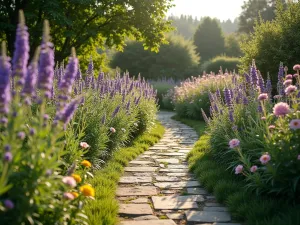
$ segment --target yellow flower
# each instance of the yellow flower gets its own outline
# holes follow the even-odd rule
[[[70,175],[75,179],[77,183],[80,183],[82,180],[80,176],[81,175],[75,174]]]
[[[84,160],[81,162],[81,166],[82,165],[86,167],[91,167],[92,165],[88,160]]]
[[[90,196],[94,197],[95,196],[95,192],[94,188],[89,185],[84,185],[80,187],[80,190],[84,196]]]
[[[75,198],[76,198],[80,195],[76,192],[71,192],[71,193],[74,197]]]

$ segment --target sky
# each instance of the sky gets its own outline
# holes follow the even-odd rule
[[[199,18],[202,17],[207,16],[219,18],[221,20],[225,20],[229,19],[233,20],[238,17],[241,12],[241,7],[245,0],[173,0],[173,2],[176,6],[169,10],[168,15],[172,14],[176,16],[180,16],[182,14],[196,16]]]

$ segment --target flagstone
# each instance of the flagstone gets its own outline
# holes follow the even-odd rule
[[[188,201],[188,199],[182,198],[186,196],[182,196],[175,197],[167,196],[163,196],[161,197],[157,196],[153,196],[152,199],[154,208],[157,210],[162,209],[191,209],[198,208],[197,202],[195,201]]]
[[[215,212],[201,211],[189,210],[191,211],[186,211],[185,214],[188,222],[227,222],[231,221],[231,218],[228,212]]]
[[[119,196],[150,196],[159,194],[157,192],[157,191],[156,187],[152,186],[136,186],[132,187],[118,187],[116,195]]]
[[[123,176],[122,178],[121,176],[119,183],[129,184],[130,183],[151,183],[152,181],[152,177],[143,177],[129,176],[127,177]]]
[[[157,162],[162,163],[163,163],[178,164],[179,162],[179,160],[175,158],[164,158],[160,159],[156,159]]]
[[[177,177],[163,176],[157,176],[155,177],[156,181],[166,181],[171,182],[180,181],[181,179]]]
[[[205,207],[204,206],[203,211],[207,211],[220,212],[228,212],[228,209],[225,207]]]
[[[188,171],[188,169],[160,169],[159,172],[175,173],[187,173]]]
[[[194,188],[187,188],[187,193],[190,194],[204,194],[204,195],[209,193],[203,188],[198,188],[192,187]]]
[[[156,171],[158,167],[125,167],[125,172],[154,172]]]
[[[119,224],[122,225],[176,225],[176,224],[173,220],[169,219],[167,220],[148,220],[134,221],[130,220],[126,221],[123,221]]]
[[[183,181],[179,182],[157,182],[153,184],[158,187],[163,189],[174,188],[192,187],[194,187],[200,186],[200,185],[198,181]]]
[[[119,207],[119,214],[127,215],[131,216],[138,215],[152,215],[153,213],[153,212],[149,204],[120,204]]]

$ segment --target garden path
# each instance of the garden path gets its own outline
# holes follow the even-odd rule
[[[119,213],[121,225],[162,225],[191,224],[214,225],[239,225],[235,223],[231,223],[231,218],[226,208],[216,202],[214,197],[205,191],[201,186],[188,171],[188,166],[185,159],[188,153],[198,139],[198,136],[193,129],[181,123],[171,119],[174,113],[168,112],[160,112],[157,117],[165,127],[166,131],[163,137],[159,142],[130,163],[125,169],[125,173],[119,182],[119,186],[117,192],[117,197],[120,204]]]

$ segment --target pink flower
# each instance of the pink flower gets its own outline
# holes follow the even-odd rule
[[[84,149],[86,149],[90,147],[86,142],[80,142],[80,147]]]
[[[240,141],[237,139],[233,139],[229,141],[229,144],[230,148],[235,148],[239,146],[240,145]]]
[[[261,101],[268,99],[268,94],[267,93],[263,93],[258,96],[258,100]]]
[[[287,76],[286,74],[286,79],[292,79],[293,77],[293,75],[292,74],[288,74]]]
[[[238,165],[235,169],[235,174],[238,174],[242,173],[243,169],[243,166],[242,165]]]
[[[255,165],[251,167],[250,170],[252,173],[256,172],[258,168],[256,165]]]
[[[65,192],[63,195],[64,198],[69,200],[73,200],[75,198],[74,195],[68,192]]]
[[[73,177],[69,176],[65,176],[67,177],[63,177],[62,182],[67,185],[73,188],[76,187],[76,181]]]
[[[269,154],[265,154],[260,157],[260,162],[265,165],[266,164],[271,160],[271,156]]]
[[[300,155],[298,155],[297,158],[297,160],[300,160]]]
[[[297,89],[297,87],[293,85],[288,86],[285,90],[285,93],[288,95],[295,92]]]
[[[273,108],[273,114],[277,116],[283,116],[289,113],[290,112],[290,108],[288,104],[283,102],[279,102],[281,103],[277,103]]]
[[[271,125],[268,127],[271,131],[271,129],[275,129],[275,125]]]
[[[300,70],[300,65],[298,64],[297,64],[293,66],[293,70],[296,70],[294,71],[299,70]]]
[[[295,78],[299,76],[297,73],[292,76],[295,77]]]
[[[261,120],[266,120],[266,117],[261,117]]]
[[[290,125],[289,123],[290,129],[295,130],[300,129],[300,119],[293,119],[292,121],[291,119]]]
[[[110,132],[115,133],[116,132],[115,128],[111,127],[110,130]]]
[[[292,80],[288,79],[289,80],[285,80],[283,84],[286,86],[291,85],[292,84]]]

